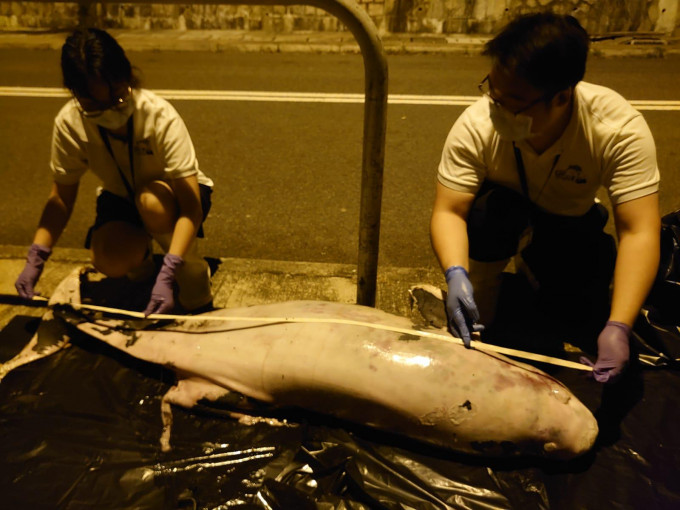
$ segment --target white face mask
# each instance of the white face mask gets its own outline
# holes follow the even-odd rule
[[[106,110],[96,117],[87,118],[96,124],[106,129],[114,130],[119,128],[126,124],[126,123],[134,111],[134,105],[131,99],[122,109],[114,108]]]
[[[518,142],[526,139],[531,136],[532,118],[526,115],[520,114],[515,115],[503,107],[489,98],[490,117],[494,127],[502,139]]]

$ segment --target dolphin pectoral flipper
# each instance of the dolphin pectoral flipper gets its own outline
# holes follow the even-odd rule
[[[427,284],[419,284],[409,287],[409,297],[411,308],[411,313],[424,320],[427,325],[439,329],[446,328],[448,323],[445,298],[445,294],[440,288]]]
[[[193,407],[201,400],[215,401],[233,392],[203,379],[198,378],[180,379],[177,384],[169,389],[163,397],[161,403],[161,413],[163,429],[160,441],[162,451],[168,451],[171,449],[170,442],[172,423],[172,412],[171,405],[174,404],[189,409]],[[238,419],[240,415],[233,416]]]

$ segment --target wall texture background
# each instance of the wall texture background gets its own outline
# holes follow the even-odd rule
[[[357,0],[366,10],[382,33],[487,34],[494,33],[509,19],[520,13],[548,9],[561,13],[569,13],[577,17],[590,34],[603,34],[615,32],[653,32],[666,35],[680,36],[680,0]],[[87,12],[102,28],[157,29],[191,30],[196,29],[258,30],[288,33],[298,31],[344,31],[345,27],[334,17],[321,10],[306,6],[256,6],[185,4],[146,4],[99,2],[93,5],[89,12],[77,2],[0,2],[0,30],[30,29],[35,28],[70,29],[77,25],[79,17]]]

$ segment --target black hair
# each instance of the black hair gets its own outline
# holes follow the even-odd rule
[[[483,54],[492,58],[494,62],[503,69],[524,79],[533,86],[551,96],[578,83],[584,77],[589,46],[589,37],[586,31],[574,17],[569,15],[560,15],[550,12],[541,12],[520,16],[512,21],[497,35],[486,43]]]
[[[75,94],[85,97],[89,96],[88,85],[88,78],[95,78],[102,79],[111,86],[125,82],[134,87],[138,85],[138,81],[133,72],[132,67],[123,49],[113,37],[105,31],[95,28],[78,28],[66,40],[62,47],[61,58],[61,64],[64,86]]]

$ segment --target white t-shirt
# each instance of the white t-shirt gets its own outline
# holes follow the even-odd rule
[[[171,104],[150,91],[143,89],[133,89],[132,96],[135,106],[133,117],[134,136],[133,140],[134,180],[130,170],[130,156],[126,141],[107,135],[116,161],[114,161],[105,144],[95,123],[82,117],[74,99],[65,104],[56,117],[54,123],[50,166],[56,183],[74,185],[89,168],[101,181],[104,189],[122,197],[129,197],[128,192],[119,172],[116,162],[130,184],[134,183],[135,190],[154,180],[167,180],[196,175],[199,183],[212,187],[213,182],[200,171],[191,139],[184,122]]]
[[[575,88],[573,114],[567,127],[559,140],[539,156],[526,141],[518,143],[526,173],[530,200],[549,213],[574,216],[585,214],[592,205],[599,187],[605,187],[613,204],[620,204],[658,191],[659,175],[654,141],[650,130],[642,115],[619,94],[608,88],[581,81]],[[482,98],[466,109],[455,122],[447,138],[438,171],[438,180],[443,185],[461,192],[476,193],[485,179],[522,193],[512,142],[501,139],[495,130],[489,116],[489,100]]]

